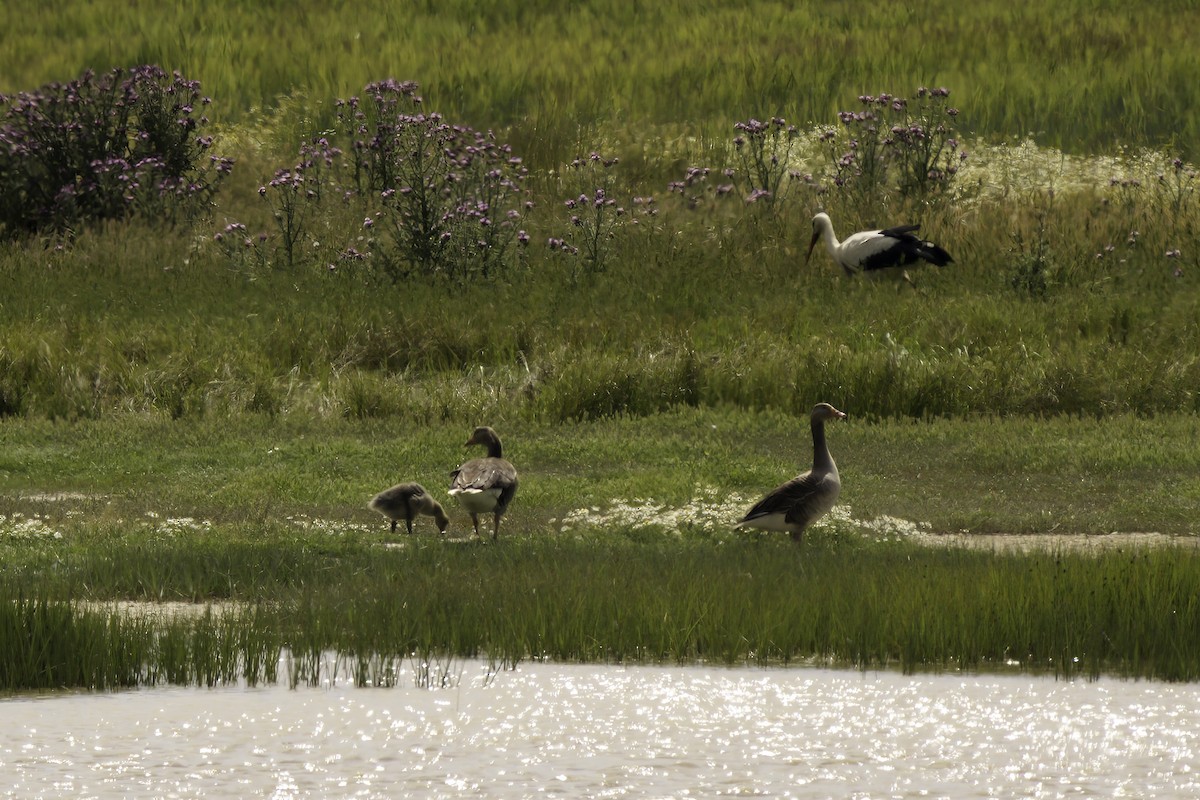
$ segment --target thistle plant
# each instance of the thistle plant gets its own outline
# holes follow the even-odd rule
[[[1184,274],[1185,254],[1178,243],[1191,243],[1200,238],[1200,223],[1197,219],[1196,194],[1200,186],[1200,175],[1195,168],[1187,164],[1177,156],[1171,161],[1170,168],[1160,173],[1157,180],[1160,191],[1158,204],[1168,229],[1167,234],[1171,243],[1166,252],[1174,277],[1181,278]],[[1194,249],[1191,260],[1195,260]]]
[[[237,221],[230,221],[213,236],[213,242],[234,270],[263,266],[267,261],[262,245],[267,241],[267,236],[264,232],[252,237],[245,224]]]
[[[1103,205],[1116,209],[1121,215],[1132,218],[1145,227],[1149,242],[1165,247],[1164,254],[1173,276],[1182,278],[1189,255],[1186,245],[1200,236],[1200,222],[1196,200],[1200,182],[1200,173],[1180,157],[1175,157],[1165,164],[1161,162],[1147,170],[1145,164],[1131,163],[1131,174],[1110,177]],[[1137,243],[1139,234],[1136,230],[1130,233],[1128,243],[1131,247]],[[1098,257],[1102,258],[1110,249],[1106,248]]]
[[[444,182],[442,227],[444,232],[450,234],[442,268],[450,277],[465,278],[477,275],[486,279],[505,266],[512,248],[525,246],[529,240],[521,234],[520,223],[534,205],[522,185],[528,173],[520,158],[514,155],[509,145],[498,142],[493,131],[480,132],[464,126],[453,126],[445,148],[441,152],[445,174],[436,176]]]
[[[620,162],[616,157],[607,158],[593,151],[585,158],[577,158],[567,165],[565,173],[572,182],[572,195],[564,204],[569,214],[570,223],[576,234],[572,238],[579,244],[571,246],[574,251],[581,254],[587,271],[600,272],[605,269],[610,247],[621,225],[629,219],[624,208],[615,200],[616,188],[613,168]]]
[[[779,199],[786,186],[783,179],[788,175],[792,152],[798,137],[798,128],[777,117],[765,123],[754,118],[736,123],[734,127],[738,132],[733,141],[737,169],[727,171],[726,175],[735,185],[739,184],[746,202],[765,200],[769,203]]]
[[[415,82],[388,79],[366,85],[362,95],[335,101],[338,134],[349,141],[353,167],[354,188],[361,194],[381,192],[396,185],[395,166],[399,159],[395,149],[403,142],[398,135],[397,121],[419,113],[423,102]]]
[[[1017,293],[1037,299],[1044,298],[1058,275],[1058,267],[1056,255],[1050,243],[1049,222],[1053,209],[1055,196],[1053,189],[1046,191],[1044,203],[1039,195],[1033,204],[1036,218],[1035,229],[1032,236],[1027,238],[1019,230],[1013,233],[1009,256],[1012,262],[1009,284]]]
[[[686,207],[693,210],[699,207],[707,197],[718,197],[726,195],[733,191],[734,187],[733,183],[723,183],[719,185],[710,184],[709,179],[712,174],[712,169],[708,167],[689,166],[686,170],[682,179],[668,183],[667,188],[669,193],[680,195]],[[728,178],[729,171],[725,174]]]
[[[840,128],[825,128],[819,137],[827,152],[831,166],[830,181],[834,190],[847,193],[863,205],[874,205],[893,196],[924,201],[948,195],[961,164],[968,157],[955,134],[954,121],[960,112],[949,104],[949,89],[919,87],[913,97],[908,99],[887,94],[859,96],[861,110],[839,112]]]
[[[1187,164],[1180,157],[1174,157],[1170,164],[1170,169],[1160,172],[1156,178],[1161,191],[1163,208],[1176,217],[1181,217],[1195,202],[1200,184],[1200,175],[1195,168]]]
[[[333,169],[342,152],[323,136],[301,146],[300,161],[292,167],[278,170],[273,178],[259,187],[259,195],[269,203],[277,229],[280,244],[288,269],[296,267],[299,243],[308,229],[311,216],[320,206],[323,196],[335,187],[332,176]]]
[[[207,209],[220,181],[231,172],[233,161],[211,153],[213,138],[200,132],[209,120],[200,111],[211,101],[200,94],[200,84],[152,65],[113,70],[98,77],[92,70],[65,84],[51,83],[35,91],[0,97],[0,236],[8,238],[42,232],[64,233],[91,222],[135,216],[169,222],[191,217]]]
[[[1133,177],[1111,177],[1108,186],[1113,204],[1126,213],[1134,213],[1143,206],[1144,187],[1140,179]]]
[[[521,236],[520,221],[531,206],[522,187],[528,171],[508,145],[498,142],[492,131],[483,132],[447,122],[440,114],[422,112],[416,83],[390,80],[367,85],[365,99],[355,98],[338,102],[338,127],[352,154],[355,189],[383,207],[372,219],[392,246],[381,253],[381,265],[396,280],[412,272],[463,279],[474,276],[489,278],[506,263],[513,246],[528,241]]]
[[[773,207],[776,201],[782,199],[799,175],[789,166],[799,135],[798,130],[780,117],[763,122],[753,118],[733,125],[737,132],[733,140],[733,164],[718,170],[711,167],[689,166],[680,180],[669,182],[668,192],[680,195],[689,209],[699,208],[705,201],[739,196],[748,204],[763,202]]]

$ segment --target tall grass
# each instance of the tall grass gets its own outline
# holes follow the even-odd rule
[[[432,423],[492,416],[553,422],[655,412],[678,405],[719,405],[804,411],[817,395],[871,416],[1195,411],[1200,403],[1200,329],[1193,311],[1198,298],[1193,263],[1163,257],[1171,242],[1165,230],[1141,226],[1142,244],[1111,258],[1096,258],[1113,241],[1126,250],[1117,210],[1091,195],[1065,209],[1037,295],[1015,280],[1025,268],[1011,238],[1025,223],[993,225],[996,215],[973,214],[957,222],[935,213],[923,217],[930,234],[955,254],[957,264],[918,275],[920,293],[838,278],[819,251],[808,266],[798,263],[808,225],[801,207],[792,207],[769,243],[736,229],[720,231],[695,218],[670,219],[686,227],[629,241],[607,271],[575,284],[548,252],[504,283],[458,287],[415,279],[395,288],[360,275],[331,275],[309,270],[242,275],[227,270],[217,255],[134,227],[85,235],[75,251],[52,256],[32,246],[13,246],[0,253],[0,270],[8,287],[0,336],[0,414],[75,419],[128,411],[160,413],[172,417],[249,413],[362,417],[401,416]]]
[[[1020,669],[1065,677],[1110,675],[1191,681],[1200,677],[1200,643],[1194,635],[1200,614],[1200,555],[1195,550],[1155,549],[1092,555],[1062,551],[1032,555],[858,544],[794,546],[789,543],[749,542],[727,546],[582,538],[525,541],[505,548],[417,543],[397,551],[313,559],[324,574],[321,587],[273,586],[271,602],[153,624],[45,599],[19,599],[0,605],[4,687],[10,689],[170,684],[197,685],[278,680],[281,653],[290,656],[285,675],[292,686],[328,678],[330,653],[349,663],[358,683],[390,684],[404,659],[486,658],[503,665],[530,658],[579,661],[756,664],[822,663],[870,669],[937,670]]]
[[[897,665],[907,670],[1015,666],[1062,675],[1098,676],[1102,672],[1190,681],[1200,675],[1196,637],[1200,559],[1193,551],[1155,550],[1086,555],[1062,552],[1031,556],[900,548],[811,548],[804,551],[764,544],[723,548],[568,541],[499,549],[414,548],[382,562],[366,590],[308,595],[295,612],[301,637],[315,637],[309,644],[353,652],[442,652],[516,660],[532,656],[560,660],[774,663],[816,659],[868,668]]]
[[[69,13],[52,6],[0,11],[9,46],[0,67],[0,91],[8,92],[73,77],[84,69],[157,63],[201,80],[228,120],[272,106],[288,94],[329,101],[388,75],[420,81],[437,108],[476,127],[518,127],[524,131],[523,150],[542,167],[562,162],[582,126],[629,120],[633,134],[652,125],[698,124],[702,133],[754,114],[817,122],[827,119],[847,97],[888,87],[938,83],[960,88],[973,112],[970,129],[989,134],[1036,133],[1071,147],[1107,146],[1111,141],[1196,141],[1197,55],[1187,32],[1196,26],[1196,10],[1191,3],[1061,3],[1051,7],[984,2],[966,6],[941,0],[905,10],[871,4],[689,3],[637,5],[601,0],[570,6],[515,2],[408,4],[402,10],[386,2],[357,3],[352,13],[343,6],[300,1],[283,13],[274,6],[223,0],[181,3],[152,12],[115,1],[72,5]]]
[[[239,161],[206,225],[171,230],[135,223],[82,231],[69,242],[12,243],[1,250],[0,414],[74,420],[132,411],[179,417],[247,414],[460,421],[482,417],[566,421],[720,404],[801,412],[819,395],[870,416],[921,418],[967,414],[1194,412],[1198,406],[1197,258],[1188,245],[1200,231],[1195,172],[1170,162],[1186,146],[1188,80],[1141,86],[1149,62],[1170,75],[1196,58],[1190,48],[1168,46],[1193,10],[1162,6],[1038,9],[1034,20],[987,3],[963,10],[935,4],[905,20],[914,28],[948,31],[936,52],[886,10],[861,6],[657,6],[639,11],[612,3],[585,4],[564,12],[507,3],[412,12],[402,25],[371,27],[372,7],[354,16],[303,3],[296,18],[321,32],[305,65],[337,62],[337,70],[303,70],[315,82],[267,113],[246,75],[293,89],[293,66],[272,42],[292,29],[269,9],[231,3],[175,6],[155,17],[101,2],[73,19],[2,11],[32,39],[51,31],[69,44],[59,54],[116,50],[182,67],[217,96],[224,87],[258,110],[231,116],[220,144]],[[341,257],[371,250],[370,200],[328,200],[312,213],[303,242],[288,243],[288,258],[252,243],[274,223],[257,190],[330,117],[329,100],[359,91],[391,48],[401,51],[388,72],[423,81],[427,107],[479,128],[506,126],[517,155],[534,162],[528,250],[501,278],[466,285],[420,279],[390,281],[387,267]],[[1113,115],[1105,109],[1131,98],[1172,116],[1173,149],[1146,163],[1106,143],[1085,184],[1066,191],[1020,148],[1005,149],[946,200],[895,201],[883,210],[806,183],[771,205],[706,199],[696,208],[665,190],[688,166],[729,167],[734,120],[768,110],[810,126],[828,124],[863,91],[908,91],[926,79],[952,85],[965,138],[986,114],[1018,116],[975,128],[1020,136],[1028,129],[1022,97],[1057,92],[1033,118],[1053,120],[1062,108],[1078,149],[1097,139],[1165,140],[1152,132],[1111,132],[1114,118],[1138,126],[1158,110]],[[921,293],[897,293],[890,286],[837,279],[822,252],[802,265],[811,213],[823,205],[842,231],[911,219],[955,255],[955,265],[918,276]],[[604,187],[630,210],[634,198],[655,197],[657,213],[614,228],[604,250],[605,271],[593,275],[543,243],[572,230],[562,166],[594,148],[621,158]],[[1006,80],[1029,68],[1023,94],[1006,84],[1003,104],[966,77],[955,83],[955,63],[983,71],[974,43],[1006,49]],[[816,82],[819,90],[799,92],[794,74],[820,75],[829,40],[846,44],[836,70],[851,78]],[[764,45],[718,61],[695,56],[731,31]],[[415,64],[423,58],[450,72],[494,64],[487,79],[427,78]],[[133,33],[96,42],[86,35],[88,13]],[[443,56],[468,37],[473,52],[505,51],[510,58],[459,60]],[[244,225],[251,247],[221,245],[214,238],[229,225]],[[543,119],[521,109],[533,89],[556,104]],[[525,147],[543,138],[562,144],[539,163]],[[1124,79],[1119,98],[1078,87]],[[820,174],[827,163],[805,151],[794,166]],[[231,50],[261,50],[262,61],[231,62]],[[681,75],[703,83],[703,92],[678,92]],[[1062,80],[1041,81],[1051,52]],[[941,72],[923,76],[919,65],[936,56]],[[570,37],[548,36],[566,14]],[[572,129],[543,137],[547,123]]]
[[[92,608],[76,602],[49,599],[44,592],[19,593],[6,586],[0,608],[0,641],[4,642],[5,655],[0,661],[0,691],[74,689],[100,690],[168,684],[211,686],[242,681],[251,685],[277,680],[280,647],[278,635],[262,624],[264,618],[252,609],[157,620],[112,609]]]

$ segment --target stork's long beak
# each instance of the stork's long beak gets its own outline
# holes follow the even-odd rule
[[[820,237],[819,231],[814,231],[806,256],[805,263],[809,263],[811,256],[813,250]]]

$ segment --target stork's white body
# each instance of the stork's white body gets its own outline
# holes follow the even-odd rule
[[[904,279],[912,283],[903,267],[923,260],[941,267],[954,260],[942,247],[914,235],[920,225],[899,226],[887,229],[856,232],[842,241],[837,240],[830,217],[822,211],[813,217],[813,234],[808,253],[808,258],[818,240],[822,241],[831,258],[848,274],[897,268]]]

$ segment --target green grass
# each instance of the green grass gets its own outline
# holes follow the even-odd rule
[[[238,680],[312,683],[328,675],[330,652],[349,664],[360,684],[390,684],[401,662],[479,656],[500,664],[535,658],[614,662],[825,663],[871,669],[1022,669],[1068,676],[1110,674],[1192,681],[1200,668],[1200,641],[1195,638],[1200,554],[1190,546],[1084,553],[1069,547],[1036,555],[926,546],[876,532],[884,515],[922,523],[926,530],[1103,532],[1147,528],[1189,535],[1200,502],[1194,417],[847,422],[832,427],[829,438],[845,479],[844,515],[813,531],[799,548],[785,538],[737,533],[729,525],[760,491],[799,469],[810,453],[805,424],[788,415],[686,410],[651,416],[501,430],[523,482],[498,545],[472,537],[466,516],[451,504],[451,538],[442,540],[427,523],[396,549],[385,522],[364,508],[369,494],[395,480],[418,478],[443,498],[447,469],[464,457],[465,430],[374,422],[156,420],[142,416],[78,423],[6,420],[0,452],[0,541],[5,573],[8,688],[218,683]],[[146,623],[78,604],[82,600],[217,603],[208,614]],[[571,510],[609,508],[622,499],[656,510],[615,523],[587,513],[567,523]],[[1128,488],[1156,482],[1145,495]]]
[[[462,447],[472,425],[416,423],[408,420],[324,421],[254,417],[176,421],[139,416],[70,423],[8,419],[0,427],[0,514],[41,515],[47,526],[71,541],[139,540],[170,518],[209,520],[251,536],[255,526],[280,525],[290,517],[329,520],[340,525],[374,525],[381,520],[364,506],[373,493],[400,480],[417,480],[441,494],[448,485],[448,472],[474,450]],[[1200,423],[1191,415],[1104,418],[977,418],[925,422],[864,420],[853,417],[830,428],[830,444],[846,481],[842,500],[861,521],[887,515],[928,523],[933,531],[1098,533],[1147,530],[1192,535],[1200,502]],[[728,408],[721,410],[680,409],[671,413],[564,425],[515,422],[498,426],[507,454],[522,472],[521,500],[512,510],[514,530],[534,535],[551,534],[565,513],[622,499],[649,498],[680,509],[709,492],[752,498],[811,463],[811,445],[806,421],[784,413],[747,413]],[[466,518],[453,516],[451,533],[462,535]]]
[[[10,245],[0,252],[0,271],[9,293],[0,298],[0,412],[76,420],[129,411],[181,416],[244,414],[371,418],[401,417],[430,423],[483,417],[559,421],[657,413],[676,405],[772,408],[800,414],[821,397],[862,416],[920,418],[969,414],[1085,414],[1195,412],[1200,404],[1200,328],[1193,313],[1200,291],[1193,254],[1181,261],[1182,278],[1164,255],[1197,220],[1195,203],[1175,225],[1149,199],[1132,216],[1097,191],[1058,200],[1048,241],[1054,261],[1040,297],[1012,287],[1022,263],[1010,237],[1030,228],[1022,221],[993,225],[997,215],[1022,214],[1019,203],[997,203],[956,220],[950,208],[922,214],[928,232],[956,255],[956,265],[918,274],[920,292],[841,278],[819,251],[807,267],[800,263],[809,226],[800,202],[785,203],[785,216],[763,231],[753,210],[734,210],[734,219],[665,208],[655,231],[625,231],[609,271],[573,282],[548,250],[533,251],[529,264],[496,284],[461,286],[415,280],[396,286],[354,272],[330,275],[321,262],[296,271],[237,273],[185,231],[171,237],[134,225],[85,234],[69,253],[48,253],[38,245]],[[1134,248],[1122,243],[1135,225],[1142,237]],[[1108,259],[1095,257],[1114,241],[1121,251]]]
[[[815,663],[873,668],[990,670],[1015,668],[1067,677],[1107,674],[1175,680],[1200,678],[1200,654],[1194,634],[1200,612],[1200,557],[1194,549],[1160,549],[1087,555],[1065,551],[1023,556],[902,544],[745,542],[714,547],[710,541],[625,541],[609,537],[518,538],[502,547],[422,541],[399,550],[383,551],[337,544],[304,556],[322,574],[316,586],[298,574],[276,573],[270,602],[151,624],[48,600],[6,602],[0,614],[6,657],[3,686],[12,689],[79,685],[93,687],[274,681],[283,648],[297,660],[288,672],[291,684],[316,680],[328,652],[358,664],[359,682],[386,681],[387,665],[419,656],[483,657],[507,665],[529,658],[610,662],[705,662],[725,665]],[[158,550],[150,564],[165,572],[188,557],[187,547]],[[132,549],[121,557],[139,562],[144,555]],[[230,547],[221,553],[244,555],[245,548]]]
[[[236,0],[181,3],[155,10],[103,0],[27,8],[7,7],[0,15],[8,46],[0,67],[0,92],[28,89],[51,80],[67,81],[83,70],[152,62],[202,81],[221,119],[237,120],[296,95],[318,116],[333,98],[357,93],[367,82],[391,76],[419,81],[433,106],[478,128],[517,128],[522,151],[545,168],[566,159],[581,130],[626,120],[637,138],[657,130],[722,137],[735,119],[780,115],[802,123],[823,122],[863,92],[908,91],[922,84],[951,86],[962,96],[967,130],[990,135],[1033,134],[1076,149],[1114,142],[1195,143],[1198,58],[1188,33],[1197,23],[1197,9],[1187,2],[1022,4],[929,2],[905,11],[870,3],[665,3],[646,5],[597,0],[564,8],[556,4],[493,0],[487,3],[337,4],[298,2],[286,9]]]

